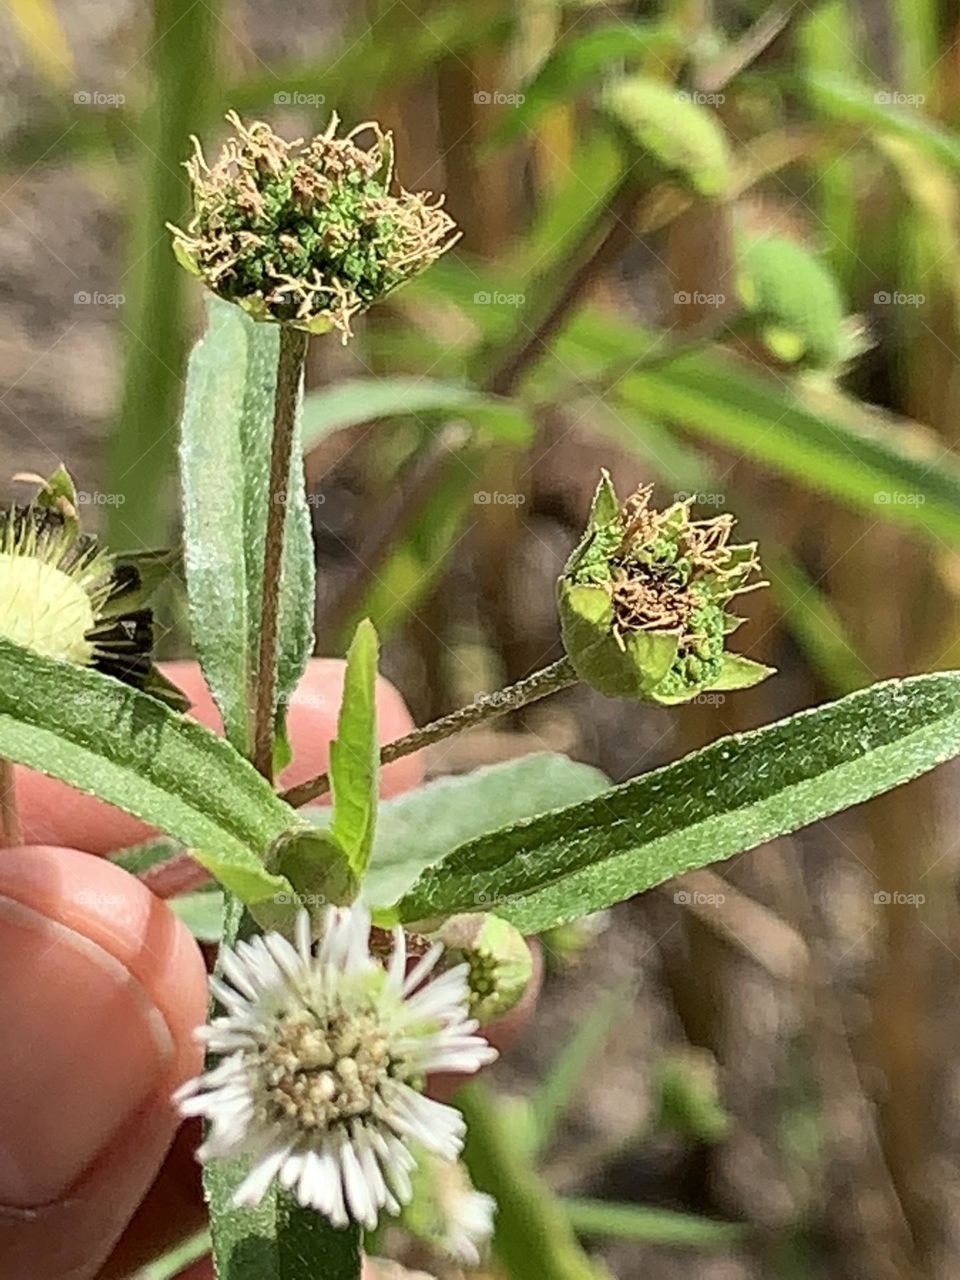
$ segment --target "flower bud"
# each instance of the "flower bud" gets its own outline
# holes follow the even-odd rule
[[[512,925],[495,915],[475,913],[454,916],[446,920],[436,935],[447,949],[447,959],[451,965],[465,962],[468,966],[469,1008],[471,1015],[483,1023],[503,1015],[516,1005],[525,993],[533,974],[533,960],[528,946],[522,934]]]
[[[743,620],[726,611],[730,599],[767,583],[747,581],[759,568],[755,544],[730,544],[734,518],[727,513],[704,520],[690,519],[691,500],[677,502],[662,512],[649,507],[652,485],[638,490],[621,508],[608,474],[603,471],[583,538],[569,559],[557,586],[564,647],[579,677],[605,694],[649,700],[669,705],[684,702],[704,692],[733,690],[753,685],[772,673],[772,669],[725,650],[726,638]]]
[[[352,316],[364,310],[440,256],[456,239],[454,223],[437,201],[399,189],[393,192],[392,141],[374,122],[361,125],[342,138],[335,137],[339,121],[335,114],[325,132],[308,141],[285,142],[263,121],[246,125],[232,111],[227,118],[236,130],[213,165],[208,167],[196,138],[194,155],[186,164],[194,192],[194,216],[185,231],[171,226],[178,260],[220,296],[245,308],[255,319],[287,323],[316,334],[337,327],[347,341]],[[364,132],[373,136],[370,146],[360,147],[355,139]]]

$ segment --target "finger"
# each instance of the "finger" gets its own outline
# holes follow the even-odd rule
[[[24,843],[66,845],[102,855],[140,842],[152,835],[152,829],[129,814],[34,771],[18,767],[13,771]],[[346,665],[339,659],[312,659],[288,706],[288,729],[293,755],[292,762],[280,775],[281,786],[292,786],[326,770],[329,757],[329,740],[334,736]],[[223,724],[196,663],[184,661],[162,664],[164,671],[192,701],[190,715],[220,733]],[[377,686],[379,732],[382,743],[404,735],[413,725],[399,692],[381,676]],[[416,785],[422,780],[422,766],[415,757],[408,757],[384,767],[380,792],[387,797]]]
[[[169,1096],[174,1087],[201,1067],[201,1054],[191,1032],[206,1016],[206,975],[198,948],[182,924],[134,878],[107,862],[66,847],[17,847],[0,857],[0,1016],[6,1037],[0,1070],[0,1275],[81,1280],[94,1276],[159,1169],[178,1124]]]

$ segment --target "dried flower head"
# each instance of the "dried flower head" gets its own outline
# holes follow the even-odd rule
[[[726,610],[732,598],[767,584],[749,579],[760,569],[755,544],[731,544],[734,517],[727,513],[703,520],[691,519],[691,500],[679,501],[662,512],[650,507],[652,485],[640,489],[621,506],[605,471],[594,500],[587,531],[567,564],[558,586],[564,645],[579,676],[607,695],[645,698],[667,704],[681,703],[703,692],[743,688],[763,680],[772,669],[726,651],[726,637],[743,621]]]
[[[457,238],[453,221],[442,208],[442,198],[393,190],[392,138],[372,122],[358,126],[343,137],[335,136],[339,122],[335,113],[326,131],[310,140],[284,141],[263,121],[245,125],[233,111],[227,117],[235,129],[213,166],[208,166],[196,138],[194,155],[186,164],[194,190],[194,215],[186,231],[171,226],[177,258],[221,297],[240,304],[257,319],[283,322],[317,333],[337,327],[347,341],[352,317],[372,305],[444,253]],[[359,145],[357,139],[367,133],[372,139],[368,146]]]
[[[45,656],[95,668],[122,681],[146,690],[180,708],[185,705],[181,695],[152,666],[153,626],[151,610],[140,606],[143,585],[137,564],[116,559],[102,547],[96,537],[80,532],[72,483],[62,470],[48,483],[34,476],[44,487],[38,500],[30,505],[13,505],[0,511],[0,636]]]
[[[305,1205],[323,1213],[338,1227],[352,1219],[373,1229],[383,1208],[394,1215],[411,1199],[412,1144],[446,1160],[455,1160],[462,1146],[465,1125],[459,1112],[420,1093],[428,1072],[472,1072],[496,1057],[467,1013],[466,965],[427,981],[444,949],[435,943],[408,973],[403,929],[393,931],[393,950],[386,965],[370,953],[370,915],[360,907],[326,910],[319,947],[314,955],[307,912],[298,915],[295,946],[274,932],[222,951],[223,980],[211,979],[212,991],[228,1012],[198,1032],[210,1051],[223,1056],[219,1064],[186,1085],[175,1095],[183,1115],[205,1115],[211,1128],[199,1158],[248,1155],[252,1168],[234,1197],[239,1204],[257,1204],[275,1177]]]

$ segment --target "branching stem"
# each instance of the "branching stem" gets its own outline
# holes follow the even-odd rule
[[[381,764],[387,764],[455,734],[489,721],[578,682],[578,678],[568,658],[564,657],[513,685],[491,694],[480,695],[474,702],[409,733],[383,747],[380,756]],[[330,787],[329,775],[323,773],[283,793],[283,799],[295,807],[304,805],[328,792]]]

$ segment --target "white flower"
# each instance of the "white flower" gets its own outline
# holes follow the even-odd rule
[[[469,1266],[479,1266],[482,1252],[492,1236],[497,1205],[492,1196],[474,1189],[465,1171],[458,1161],[445,1168],[438,1182],[438,1206],[443,1218],[443,1233],[439,1241],[440,1245],[452,1258]]]
[[[399,925],[393,932],[393,950],[387,964],[373,957],[369,951],[370,915],[362,907],[327,909],[316,955],[311,948],[309,915],[298,915],[295,947],[277,933],[269,933],[222,952],[223,981],[211,978],[212,991],[228,1012],[197,1032],[212,1053],[225,1055],[217,1065],[178,1090],[174,1097],[183,1115],[203,1115],[211,1125],[199,1158],[249,1155],[252,1169],[235,1194],[236,1204],[257,1205],[275,1177],[306,1207],[314,1207],[341,1228],[352,1219],[372,1229],[382,1208],[395,1215],[411,1197],[412,1143],[446,1160],[454,1160],[462,1148],[465,1126],[459,1111],[422,1095],[423,1077],[434,1071],[470,1073],[497,1057],[467,1014],[467,970],[464,964],[427,981],[444,948],[436,943],[407,973],[406,939]]]

